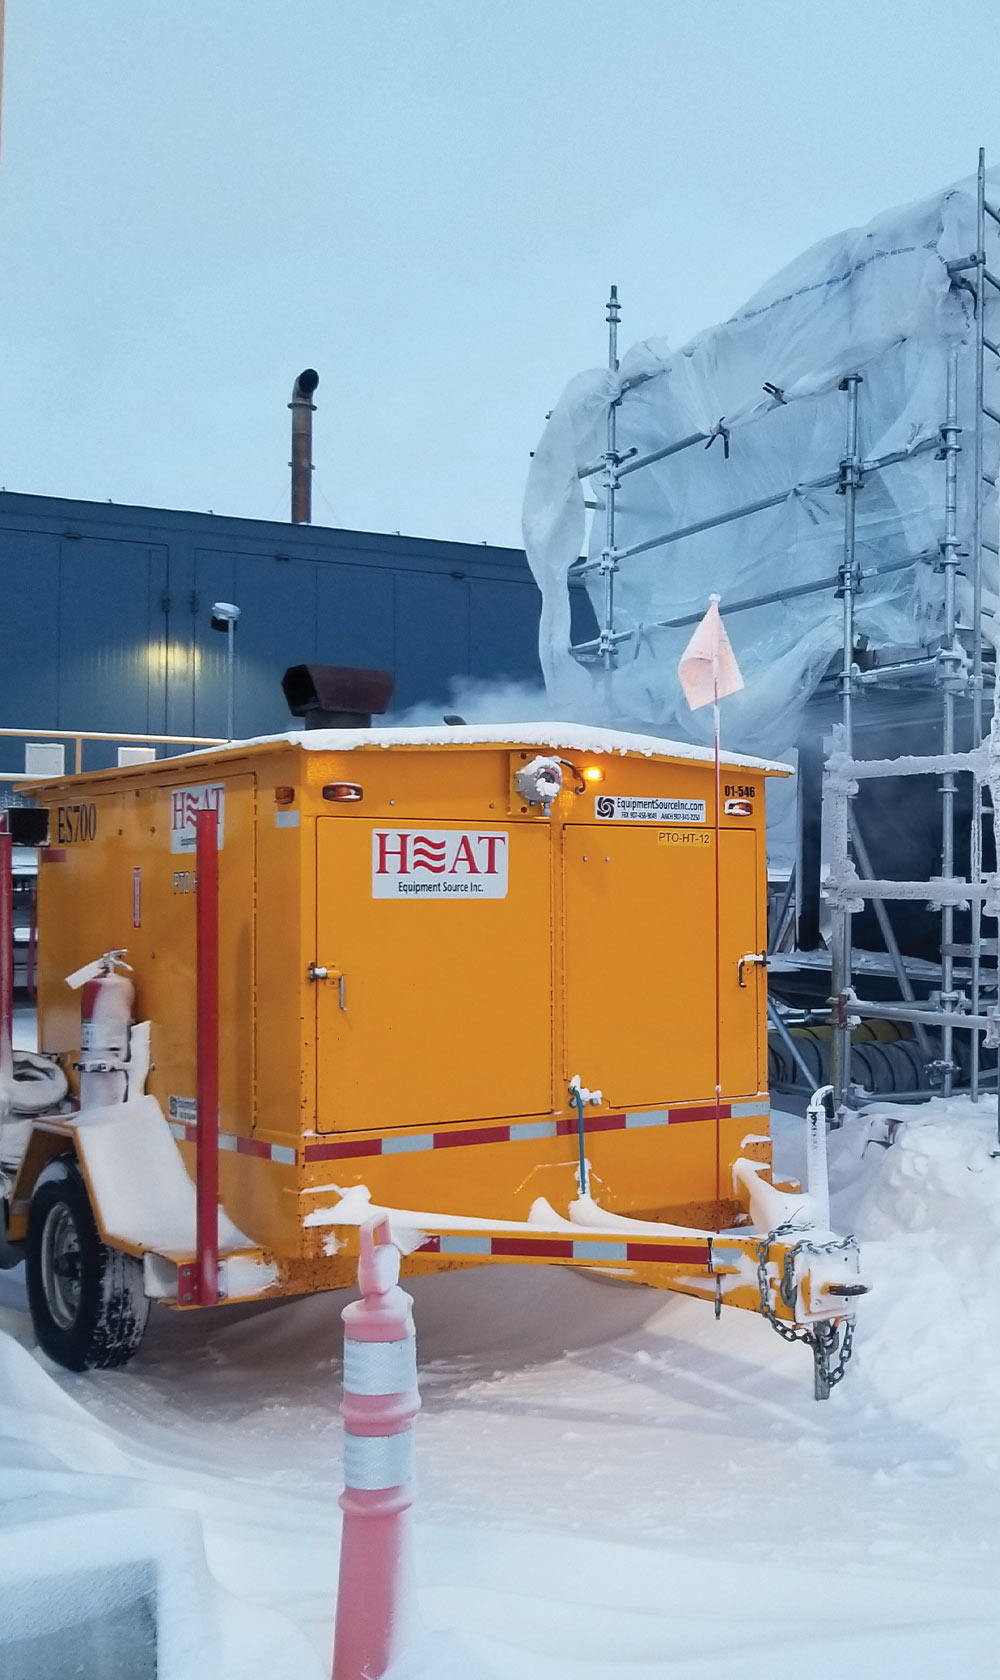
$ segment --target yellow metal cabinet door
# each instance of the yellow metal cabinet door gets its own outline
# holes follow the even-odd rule
[[[577,1074],[617,1109],[713,1100],[715,1083],[715,837],[711,829],[633,825],[572,826],[565,830],[566,956],[565,985],[567,1076]],[[721,988],[722,1081],[724,1098],[756,1092],[763,998],[758,969],[749,967],[739,988],[737,959],[757,948],[756,840],[752,831],[721,834]]]
[[[332,976],[317,983],[317,1125],[321,1131],[372,1130],[544,1113],[551,1110],[551,870],[549,825],[376,824],[360,818],[317,819],[317,960]]]

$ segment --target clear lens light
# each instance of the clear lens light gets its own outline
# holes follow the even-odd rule
[[[600,782],[603,778],[603,771],[596,767],[587,767],[583,773],[584,777],[587,781],[594,782]]]

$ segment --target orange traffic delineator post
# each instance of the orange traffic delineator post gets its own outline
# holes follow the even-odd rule
[[[344,1308],[344,1395],[341,1410],[345,1428],[345,1487],[340,1501],[343,1519],[332,1680],[382,1680],[396,1654],[403,1613],[407,1516],[413,1500],[413,1423],[420,1406],[411,1297],[399,1287],[400,1253],[391,1240],[388,1217],[382,1216],[361,1226],[358,1283],[363,1297]]]

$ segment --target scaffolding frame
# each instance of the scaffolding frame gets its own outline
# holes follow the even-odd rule
[[[975,390],[971,479],[972,552],[961,551],[958,538],[959,382],[959,347],[950,347],[939,436],[881,458],[863,460],[858,449],[858,396],[863,373],[847,372],[838,387],[845,397],[844,452],[834,472],[622,548],[616,543],[616,500],[623,478],[720,436],[728,459],[729,433],[722,418],[710,432],[699,431],[643,454],[618,450],[618,415],[626,390],[609,402],[605,454],[577,473],[582,481],[599,478],[603,500],[587,504],[604,512],[603,544],[599,556],[574,567],[575,578],[597,573],[602,581],[599,635],[570,649],[579,662],[601,667],[610,713],[614,672],[621,647],[641,634],[694,625],[698,612],[620,630],[615,624],[615,581],[623,561],[778,506],[795,492],[836,488],[844,501],[842,562],[835,576],[725,603],[726,616],[832,588],[842,603],[842,643],[837,685],[841,713],[824,776],[824,805],[831,817],[832,854],[824,894],[832,914],[830,1011],[835,1111],[839,1114],[862,1097],[850,1079],[853,1025],[862,1016],[908,1022],[943,1095],[954,1091],[954,1033],[965,1029],[971,1033],[970,1096],[979,1101],[981,1033],[996,1041],[998,1008],[983,1010],[983,955],[997,956],[998,940],[983,941],[982,920],[993,884],[983,874],[983,787],[987,778],[983,612],[984,553],[1000,554],[1000,546],[984,534],[984,501],[998,482],[985,472],[985,425],[1000,425],[1000,413],[985,401],[986,354],[1000,362],[1000,342],[986,333],[986,297],[1000,293],[1000,273],[989,265],[986,246],[987,220],[1000,229],[1000,209],[986,198],[986,151],[980,147],[977,172],[975,252],[949,265],[950,279],[973,297],[972,365]],[[941,877],[919,882],[873,880],[871,864],[850,805],[862,779],[921,774],[940,775]],[[858,498],[873,477],[930,450],[944,464],[944,531],[937,550],[865,568],[858,566],[855,537]],[[929,561],[942,578],[940,631],[921,658],[861,673],[856,662],[855,603],[867,580]],[[854,698],[859,689],[886,679],[930,675],[941,697],[941,753],[920,759],[862,761],[854,757]],[[924,900],[941,914],[941,986],[931,1007],[917,999],[888,916],[887,901]],[[871,901],[902,998],[898,1004],[857,999],[852,982],[852,917]],[[973,776],[969,880],[955,874],[957,776],[967,771]],[[609,372],[617,373],[620,309],[617,287],[612,285],[607,307]],[[965,646],[958,641],[957,576],[961,569],[972,584],[972,625],[963,627]],[[956,751],[956,705],[963,697],[971,702],[971,739],[965,752]],[[956,947],[953,920],[958,906],[971,908],[971,945]],[[798,1067],[804,1066],[776,1009],[768,1017]],[[969,995],[956,988],[955,959],[969,952]],[[940,1031],[941,1057],[932,1061],[928,1027]],[[766,385],[771,409],[784,401],[784,394]]]

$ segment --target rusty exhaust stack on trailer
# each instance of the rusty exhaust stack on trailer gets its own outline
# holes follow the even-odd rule
[[[291,522],[296,523],[311,523],[312,416],[316,406],[311,399],[318,386],[319,376],[315,369],[307,368],[299,374],[293,387],[292,399],[288,406],[292,410],[291,473]]]

